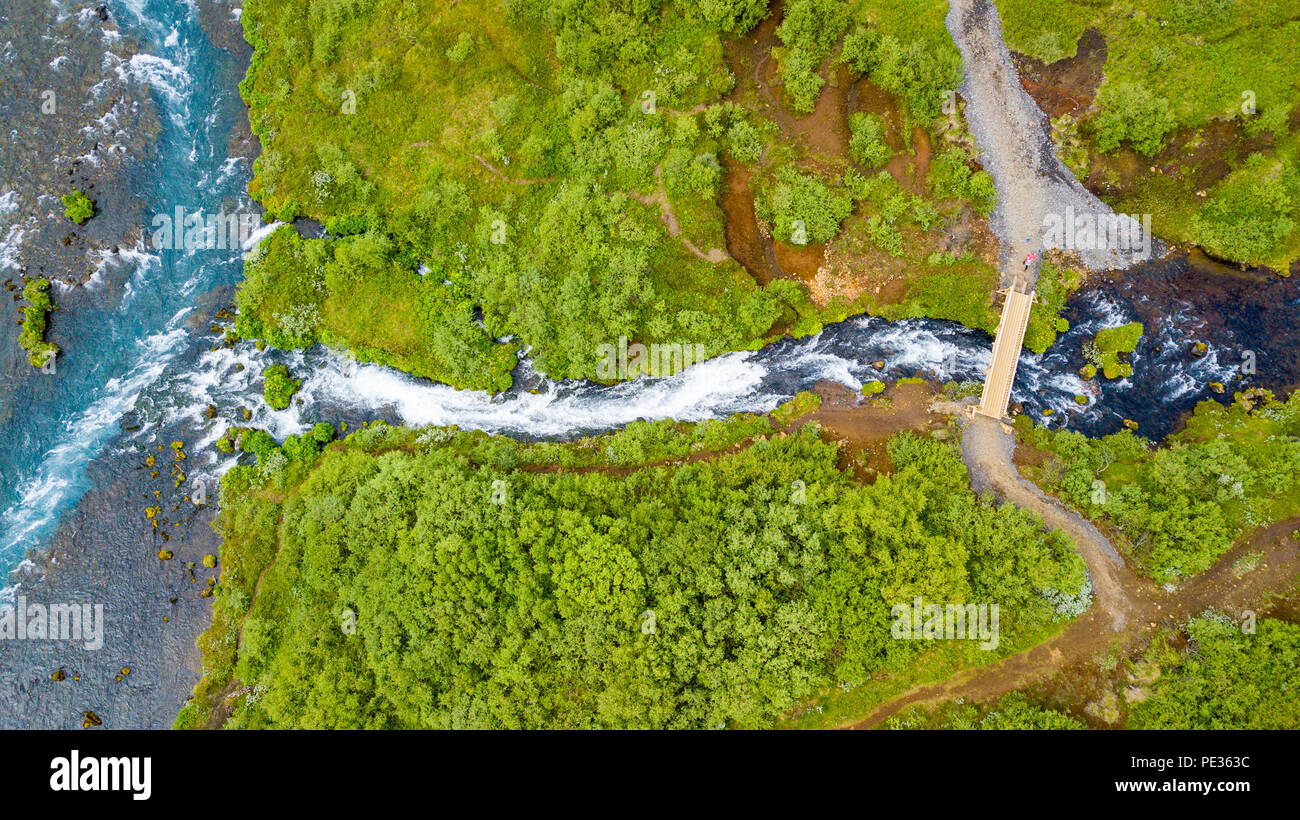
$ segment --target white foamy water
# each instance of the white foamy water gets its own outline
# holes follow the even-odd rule
[[[188,308],[174,317],[167,330],[137,342],[139,353],[133,367],[123,377],[110,379],[96,394],[85,410],[65,422],[66,433],[57,445],[44,454],[36,474],[19,487],[20,501],[0,515],[3,537],[0,541],[0,554],[4,554],[29,542],[31,536],[48,522],[50,510],[61,508],[70,492],[77,491],[70,476],[79,475],[81,465],[101,449],[114,430],[112,425],[135,404],[144,388],[156,381],[186,336],[182,322]]]

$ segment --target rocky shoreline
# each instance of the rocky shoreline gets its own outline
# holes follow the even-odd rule
[[[199,677],[197,638],[210,622],[211,587],[219,579],[219,539],[211,527],[217,495],[215,482],[207,482],[203,499],[194,499],[194,480],[209,455],[189,450],[199,432],[191,422],[164,423],[142,436],[137,417],[148,416],[162,382],[187,369],[213,343],[208,329],[231,296],[228,285],[194,295],[182,349],[152,387],[146,387],[106,444],[84,469],[85,495],[62,516],[53,535],[30,548],[20,568],[4,580],[30,603],[102,605],[103,648],[89,650],[78,641],[6,640],[0,646],[0,728],[169,728]],[[0,11],[0,80],[34,92],[0,101],[0,132],[10,140],[0,164],[0,242],[6,242],[0,276],[21,292],[23,277],[49,276],[56,305],[48,337],[72,356],[93,356],[96,317],[121,309],[130,297],[132,272],[147,261],[147,233],[163,169],[159,138],[169,115],[154,100],[168,101],[171,75],[181,70],[131,41],[107,7],[71,0],[63,10],[45,0],[17,0]],[[12,324],[8,342],[0,342],[0,429],[26,414],[48,414],[62,374],[47,376],[30,367]],[[221,73],[206,78],[228,96],[247,66],[250,50],[243,40],[236,6],[229,0],[199,0],[196,13],[204,38],[223,52]],[[225,157],[251,160],[259,150],[241,106],[224,139]],[[59,197],[75,186],[96,201],[98,215],[80,227],[65,218]],[[56,105],[42,113],[39,91],[49,87]]]

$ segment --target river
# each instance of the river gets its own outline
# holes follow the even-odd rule
[[[237,17],[222,3],[177,3],[170,0],[108,0],[111,20],[139,51],[112,74],[121,84],[147,93],[159,113],[150,151],[140,153],[140,163],[116,182],[141,202],[134,245],[95,257],[99,261],[84,282],[58,285],[50,337],[64,348],[55,377],[35,373],[23,362],[11,366],[0,396],[0,564],[11,573],[3,594],[50,601],[93,601],[106,605],[105,650],[93,651],[60,643],[0,641],[0,726],[80,726],[85,711],[94,711],[108,726],[167,726],[198,676],[194,640],[211,617],[200,595],[204,574],[192,575],[185,564],[216,550],[211,504],[197,506],[185,498],[201,486],[213,497],[216,478],[235,461],[210,446],[232,424],[263,426],[279,439],[318,421],[458,425],[522,438],[567,438],[616,429],[638,419],[712,419],[740,411],[766,411],[799,392],[830,380],[857,390],[866,380],[921,376],[944,382],[982,380],[992,340],[984,333],[943,321],[914,319],[893,322],[861,316],[827,327],[813,338],[780,341],[759,351],[730,353],[690,368],[678,376],[605,386],[585,382],[555,382],[533,372],[525,356],[516,373],[516,387],[499,397],[437,385],[377,365],[362,365],[319,346],[306,351],[258,351],[252,343],[222,346],[228,321],[215,317],[231,300],[241,269],[240,251],[153,251],[143,241],[149,216],[178,207],[239,212],[252,207],[244,192],[250,175],[248,127],[236,89],[248,57],[239,40]],[[1177,429],[1180,418],[1205,397],[1226,400],[1241,386],[1283,388],[1300,381],[1300,358],[1287,340],[1300,318],[1300,283],[1266,273],[1236,273],[1182,254],[1141,266],[1117,277],[1095,276],[1069,300],[1064,313],[1072,328],[1044,355],[1023,354],[1012,397],[1025,411],[1092,436],[1121,430],[1124,418],[1137,422],[1139,432],[1155,439]],[[1082,346],[1099,329],[1138,319],[1147,326],[1133,355],[1134,377],[1085,384],[1076,371],[1083,365]],[[0,179],[0,258],[20,258],[23,180]],[[283,362],[306,380],[289,410],[273,412],[260,397],[261,374],[271,363]],[[172,440],[186,443],[185,481],[176,486],[167,467]],[[166,510],[161,531],[142,515],[151,503]],[[67,2],[67,14],[83,14],[90,4]],[[1209,382],[1228,384],[1227,396],[1215,396]],[[176,557],[165,564],[155,556],[164,547]],[[1193,357],[1195,342],[1206,342],[1209,353]],[[1254,373],[1243,374],[1243,362],[1253,361]]]

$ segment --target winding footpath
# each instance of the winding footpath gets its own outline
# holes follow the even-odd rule
[[[1041,253],[1044,218],[1067,207],[1083,212],[1110,212],[1108,208],[1084,188],[1058,158],[1048,135],[1048,122],[1042,111],[1022,88],[1001,35],[1000,20],[991,0],[951,0],[946,24],[963,57],[965,72],[961,92],[968,102],[965,113],[985,164],[998,190],[998,205],[991,222],[1000,241],[1000,260],[1007,301],[994,350],[979,414],[967,421],[961,449],[976,491],[992,490],[1004,498],[1041,516],[1049,526],[1067,533],[1078,546],[1088,566],[1098,605],[1116,630],[1124,628],[1131,606],[1118,575],[1127,571],[1117,551],[1092,524],[1048,498],[1040,489],[1020,476],[1013,462],[1014,436],[997,419],[1004,415],[1023,339],[1035,277],[1033,267],[1021,274],[1018,260],[1030,252]],[[1113,264],[1116,260],[1108,255],[1086,260],[1090,265]]]
[[[1041,490],[1020,476],[1013,463],[1014,437],[998,420],[1005,413],[1030,307],[1029,298],[1036,278],[1032,266],[1023,275],[1018,269],[1022,255],[1042,251],[1041,235],[1045,217],[1069,207],[1079,211],[1110,212],[1109,208],[1084,188],[1058,158],[1049,137],[1047,118],[1021,86],[1002,37],[999,18],[991,0],[951,0],[946,24],[963,57],[965,72],[961,92],[968,102],[965,113],[981,153],[981,160],[995,181],[999,201],[991,222],[1000,241],[1000,261],[1007,302],[995,345],[979,414],[968,421],[963,436],[962,451],[976,491],[992,490],[1004,498],[1041,516],[1049,526],[1066,532],[1078,546],[1089,568],[1098,607],[1105,611],[1114,629],[1123,629],[1131,606],[1118,575],[1127,571],[1117,551],[1092,524],[1048,498]],[[1091,265],[1113,264],[1116,260],[1108,254],[1085,260]]]
[[[991,491],[1004,500],[1035,513],[1051,528],[1067,533],[1085,561],[1095,597],[1089,611],[1051,639],[989,665],[966,669],[944,681],[916,687],[876,708],[851,728],[871,728],[907,706],[959,698],[986,700],[1050,677],[1072,665],[1099,663],[1108,653],[1139,650],[1161,624],[1176,624],[1212,606],[1236,616],[1274,590],[1289,585],[1300,571],[1300,556],[1294,535],[1300,518],[1277,522],[1253,534],[1225,553],[1211,569],[1175,588],[1163,588],[1134,574],[1099,528],[1021,476],[1013,460],[1016,444],[1013,430],[991,414],[965,418],[960,449],[976,493]],[[1020,85],[1002,37],[999,19],[991,0],[951,0],[947,25],[964,58],[965,75],[961,93],[967,101],[966,118],[982,152],[979,159],[994,179],[1000,199],[991,223],[999,238],[1003,287],[1021,295],[1032,293],[1036,272],[1018,270],[1023,254],[1041,252],[1044,217],[1070,206],[1077,212],[1110,213],[1110,209],[1085,190],[1058,159],[1048,135],[1048,120]],[[1092,268],[1125,267],[1141,259],[1121,251],[1083,252],[1083,262]],[[1233,563],[1248,551],[1262,554],[1257,568],[1239,577]]]

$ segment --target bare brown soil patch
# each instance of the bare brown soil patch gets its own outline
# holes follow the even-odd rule
[[[1012,60],[1024,88],[1051,119],[1067,113],[1079,117],[1091,106],[1103,77],[1103,70],[1107,57],[1107,48],[1103,36],[1094,29],[1087,29],[1078,42],[1076,55],[1048,64],[1027,56],[1012,52]]]

